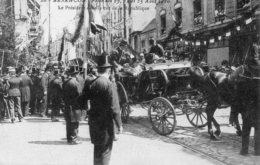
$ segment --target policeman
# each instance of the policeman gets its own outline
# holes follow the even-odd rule
[[[66,126],[67,142],[70,144],[78,144],[80,143],[77,138],[78,136],[78,132],[79,122],[81,118],[81,108],[78,103],[78,98],[81,94],[82,92],[81,90],[82,88],[80,84],[77,80],[76,76],[79,72],[74,68],[76,67],[71,66],[67,72],[68,76],[69,76],[67,80],[63,83],[63,95],[65,106],[64,116],[66,121]]]
[[[108,62],[108,56],[100,56],[98,62],[98,70],[99,76],[95,79],[90,81],[86,81],[80,101],[81,105],[88,100],[90,100],[90,109],[88,114],[89,116],[89,129],[90,133],[91,141],[94,145],[94,165],[108,165],[109,163],[112,150],[113,141],[114,137],[114,128],[113,121],[114,119],[117,126],[119,132],[122,132],[122,126],[120,114],[120,110],[118,97],[116,89],[113,83],[109,79],[111,72],[111,66]]]

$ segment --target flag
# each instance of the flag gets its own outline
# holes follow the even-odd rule
[[[61,61],[63,52],[64,50],[64,46],[65,34],[63,34],[61,45],[59,54],[58,55],[58,61]]]
[[[77,26],[74,34],[71,40],[71,42],[74,46],[74,44],[78,38],[79,38],[82,27],[83,27],[85,14],[85,2],[84,0],[82,6],[81,11],[79,17],[78,25]]]

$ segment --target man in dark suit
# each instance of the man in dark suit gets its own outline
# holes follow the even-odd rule
[[[111,66],[108,62],[107,56],[100,56],[100,58],[98,61],[98,71],[99,75],[95,80],[86,81],[84,86],[83,93],[79,100],[81,104],[85,103],[90,99],[90,111],[88,112],[89,118],[89,129],[90,133],[91,141],[94,145],[94,165],[108,165],[109,163],[112,150],[113,141],[114,137],[114,127],[113,120],[114,120],[120,132],[122,132],[122,124],[121,120],[119,102],[117,92],[115,87],[113,83],[109,79],[111,72]]]
[[[10,108],[11,118],[11,122],[14,123],[15,119],[15,109],[17,110],[18,114],[19,121],[21,122],[23,117],[21,109],[21,97],[20,88],[22,81],[20,77],[19,79],[16,75],[16,71],[15,68],[11,68],[9,69],[10,77],[7,82],[8,84],[8,99]]]
[[[82,88],[76,78],[77,73],[79,72],[74,68],[76,67],[71,66],[67,72],[69,76],[69,77],[63,84],[63,95],[65,106],[64,115],[66,122],[66,126],[67,142],[70,144],[77,144],[81,143],[77,140],[78,132],[79,122],[81,118],[81,108],[77,101],[82,92]]]
[[[30,112],[29,114],[29,105],[31,98],[31,94],[30,89],[33,84],[33,83],[30,77],[26,74],[26,70],[23,68],[21,68],[20,71],[21,73],[20,77],[22,81],[21,84],[20,88],[21,96],[21,107],[23,115],[24,116],[29,116]]]
[[[38,112],[38,105],[37,107],[39,100],[37,96],[38,91],[40,91],[40,80],[37,74],[37,72],[35,68],[33,68],[32,71],[32,73],[30,77],[32,81],[33,84],[30,89],[31,93],[30,109],[30,113],[34,115],[35,114]]]
[[[164,55],[164,51],[163,47],[159,44],[157,44],[155,39],[151,38],[149,41],[149,43],[151,46],[149,53],[153,53],[159,56],[159,57],[163,57]]]
[[[112,51],[110,61],[112,65],[113,65],[115,69],[120,70],[121,70],[122,66],[125,62],[126,60],[125,53],[127,46],[127,42],[124,40],[123,40],[118,44],[120,45],[116,48],[117,49]]]
[[[55,70],[54,72],[54,76],[53,80],[50,81],[50,85],[49,89],[50,93],[50,99],[52,103],[52,106],[51,119],[54,122],[60,121],[56,118],[58,116],[61,108],[63,94],[62,91],[62,80],[59,74],[59,70]]]

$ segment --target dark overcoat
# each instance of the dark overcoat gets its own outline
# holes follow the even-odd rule
[[[112,141],[114,137],[114,130],[113,119],[120,119],[120,110],[118,96],[115,87],[109,79],[105,77],[101,76],[93,80],[86,80],[82,95],[80,99],[81,104],[88,101],[86,100],[90,100],[90,105],[91,105],[89,113],[88,112],[89,118],[89,128],[90,132],[91,142],[96,145],[105,145]]]
[[[78,103],[78,99],[82,92],[81,89],[80,83],[73,77],[74,78],[70,78],[63,83],[63,96],[65,105],[65,109],[64,116],[66,121],[69,122],[76,122],[80,121],[81,117],[81,108],[79,104]]]
[[[49,87],[50,95],[51,99],[57,98],[61,98],[63,97],[62,86],[62,81],[61,77],[54,77],[56,78],[52,78],[54,79],[50,81]]]
[[[25,74],[21,75],[20,77],[22,81],[21,82],[20,88],[21,96],[21,102],[30,102],[31,96],[30,88],[33,84],[33,83],[30,77]]]
[[[17,96],[20,97],[21,95],[20,90],[21,82],[22,82],[21,78],[19,78],[15,76],[11,77],[10,77],[7,82],[8,86],[8,96],[13,97],[13,96]]]

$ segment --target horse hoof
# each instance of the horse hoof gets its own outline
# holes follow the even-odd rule
[[[215,137],[217,136],[211,135],[210,139],[215,141],[219,140]]]
[[[221,135],[221,131],[220,130],[216,130],[214,134],[218,136],[219,137]]]
[[[240,153],[240,155],[247,155],[248,153],[248,151],[241,150]]]
[[[238,136],[242,136],[242,131],[236,131],[236,133]]]

